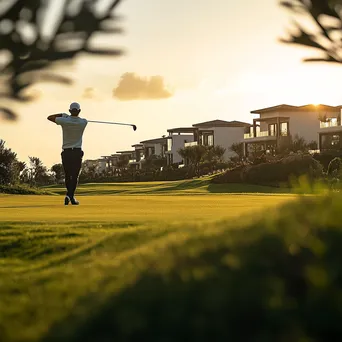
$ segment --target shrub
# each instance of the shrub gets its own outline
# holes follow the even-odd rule
[[[298,177],[304,175],[308,176],[309,179],[314,179],[323,175],[323,168],[320,163],[309,155],[305,155],[293,154],[278,161],[270,163],[261,163],[263,164],[249,166],[242,171],[242,180],[248,183],[261,184],[271,182],[288,182],[293,177]]]
[[[329,176],[338,175],[339,175],[340,171],[341,171],[341,167],[342,159],[338,157],[335,157],[335,158],[331,160],[328,166],[328,168],[327,172]]]
[[[317,160],[323,165],[323,168],[326,172],[328,169],[329,163],[336,157],[342,157],[341,152],[340,154],[337,150],[335,153],[315,153],[313,156],[313,158]]]
[[[241,165],[229,170],[228,170],[222,174],[220,174],[216,176],[212,179],[212,183],[220,184],[225,183],[241,183],[242,181],[242,176],[241,178],[242,172],[245,168],[245,166],[243,165]]]
[[[319,162],[309,155],[294,154],[280,160],[276,160],[266,163],[262,163],[254,165],[240,166],[231,170],[226,171],[225,173],[214,178],[211,182],[218,183],[238,183],[242,182],[254,184],[274,185],[283,182],[289,182],[292,177],[298,177],[306,174],[310,180],[321,177],[323,174],[323,170],[322,166]]]
[[[31,195],[46,195],[46,194],[50,195],[53,193],[36,188],[30,187],[26,185],[10,185],[8,186],[4,185],[0,185],[0,193],[11,194]]]

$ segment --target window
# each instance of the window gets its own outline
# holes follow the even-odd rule
[[[325,134],[321,136],[320,146],[322,149],[333,150],[339,150],[340,148],[340,135],[331,135],[327,134],[326,136]]]
[[[331,141],[332,146],[337,147],[339,147],[340,143],[340,136],[338,135],[333,135],[332,138],[332,143]]]
[[[277,134],[277,124],[270,124],[269,127],[269,135],[272,136],[276,136]]]
[[[288,129],[289,123],[287,122],[283,122],[285,123],[281,123],[280,126],[280,135],[283,136],[288,136]]]
[[[167,151],[171,151],[172,149],[172,138],[168,138],[167,141]]]
[[[204,132],[200,135],[199,140],[199,144],[205,146],[213,146],[214,144],[214,135],[210,132]]]

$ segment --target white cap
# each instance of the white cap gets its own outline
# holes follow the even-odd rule
[[[71,103],[69,109],[71,110],[75,109],[80,110],[80,104],[76,102],[72,102],[74,103]]]

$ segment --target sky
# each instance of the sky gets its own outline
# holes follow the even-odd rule
[[[51,83],[35,85],[30,91],[38,91],[42,94],[33,102],[15,105],[20,118],[15,122],[0,121],[0,138],[6,141],[6,145],[16,152],[20,160],[27,161],[29,156],[37,156],[49,167],[60,162],[62,139],[61,127],[46,120],[47,115],[68,111],[69,104],[75,101],[80,102],[82,109],[81,116],[91,120],[115,121],[136,124],[138,128],[135,132],[128,127],[88,123],[83,139],[84,159],[95,159],[123,150],[131,149],[131,145],[167,134],[169,128],[190,126],[196,123],[215,119],[251,122],[253,118],[252,110],[280,104],[302,105],[310,103],[321,103],[332,105],[342,105],[342,93],[337,91],[342,75],[342,66],[331,64],[303,63],[301,59],[315,55],[314,51],[280,43],[279,38],[285,35],[291,25],[290,14],[279,6],[278,0],[241,0],[237,1],[217,0],[175,0],[171,1],[149,0],[124,0],[116,11],[122,18],[120,24],[125,34],[105,38],[99,37],[97,43],[112,47],[122,47],[126,53],[120,58],[79,57],[73,66],[61,67],[58,72],[72,77],[74,83],[70,86]],[[161,99],[121,101],[113,96],[113,89],[117,86],[121,76],[128,71],[142,77],[161,76],[173,96]],[[93,88],[92,98],[84,97],[85,88]]]

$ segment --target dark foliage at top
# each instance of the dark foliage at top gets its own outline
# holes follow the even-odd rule
[[[87,0],[77,1],[69,0],[57,2],[48,2],[41,0],[18,0],[0,4],[0,63],[0,96],[8,100],[25,101],[30,99],[23,93],[26,89],[38,81],[50,81],[68,84],[72,83],[70,79],[52,72],[50,68],[57,63],[71,61],[81,53],[102,56],[115,56],[120,55],[122,51],[115,49],[102,49],[94,46],[93,37],[97,34],[112,34],[121,32],[115,25],[118,18],[114,16],[114,10],[122,0],[109,0],[105,8],[102,1],[91,1]],[[9,107],[0,107],[1,111],[7,119],[15,119],[15,114]],[[47,33],[47,27],[51,31]]]
[[[322,52],[322,56],[307,58],[304,61],[311,62],[333,62],[342,63],[341,42],[340,36],[342,29],[342,0],[289,0],[280,2],[282,6],[290,10],[298,19],[298,21],[294,20],[294,26],[299,34],[290,33],[290,37],[281,40],[286,43],[295,44],[316,49]],[[310,29],[307,28],[307,23],[310,23]]]

